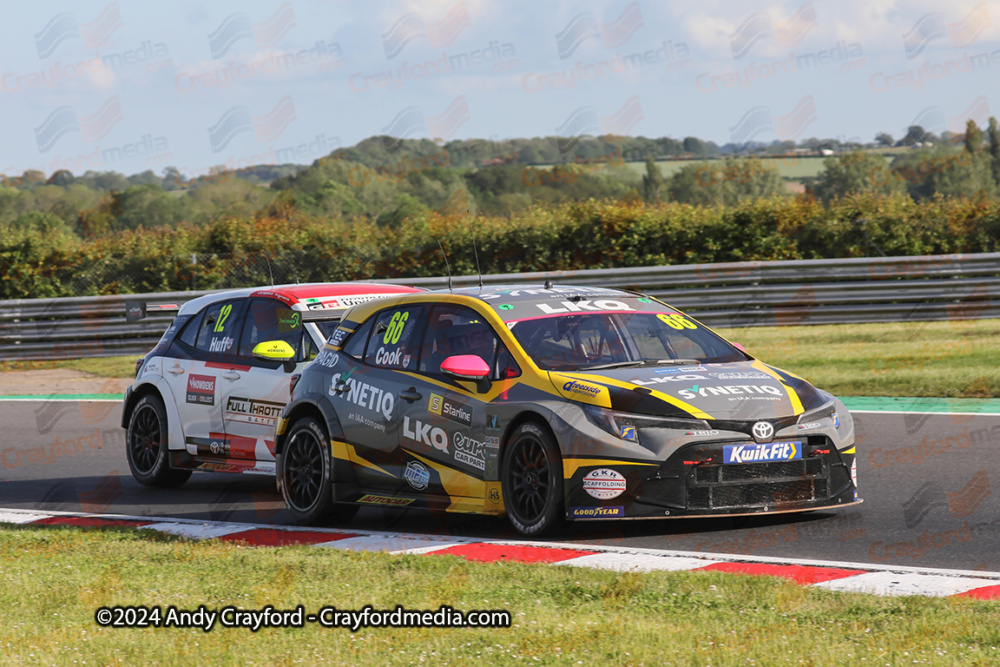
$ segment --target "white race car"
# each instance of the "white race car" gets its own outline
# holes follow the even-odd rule
[[[417,288],[375,283],[320,283],[234,290],[202,296],[184,304],[156,346],[137,363],[136,379],[126,392],[121,426],[127,429],[127,459],[134,479],[148,486],[168,487],[183,484],[194,470],[275,475],[274,441],[276,422],[289,399],[291,387],[299,372],[316,358],[347,308],[379,298],[423,291]],[[140,302],[126,303],[127,318],[134,321],[146,315],[146,305]]]

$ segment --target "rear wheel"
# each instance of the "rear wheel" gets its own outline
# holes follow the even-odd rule
[[[534,423],[528,422],[516,428],[504,450],[502,470],[502,486],[505,508],[511,524],[522,534],[528,536],[539,536],[553,529],[561,521],[563,510],[563,487],[561,455],[553,437],[546,429]]]
[[[171,469],[169,465],[167,437],[168,432],[164,406],[159,397],[151,394],[143,397],[138,401],[131,415],[126,438],[128,463],[133,477],[144,485],[164,488],[180,486],[191,476],[191,470]]]
[[[348,521],[357,510],[357,506],[334,504],[332,495],[332,462],[329,450],[329,439],[323,426],[312,417],[298,419],[291,428],[282,453],[283,458],[281,488],[286,507],[297,522],[307,524],[319,523],[327,520]]]

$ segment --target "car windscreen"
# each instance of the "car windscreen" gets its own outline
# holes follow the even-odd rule
[[[720,363],[743,361],[750,358],[723,339],[678,312],[657,313],[597,313],[560,315],[519,321],[511,325],[511,332],[539,367],[546,370],[575,371],[677,362]]]

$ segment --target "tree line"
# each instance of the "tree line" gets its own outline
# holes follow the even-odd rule
[[[914,125],[899,142],[883,132],[876,136],[878,145],[912,147],[887,156],[882,152],[831,141],[808,140],[799,145],[776,142],[749,156],[723,155],[729,148],[690,137],[684,139],[605,136],[597,137],[551,137],[497,141],[476,139],[444,142],[373,136],[352,147],[337,150],[309,165],[261,165],[233,171],[223,168],[191,180],[170,166],[159,176],[149,171],[127,177],[114,172],[54,173],[29,172],[0,181],[0,229],[92,237],[143,228],[173,227],[185,223],[202,226],[218,219],[260,216],[275,207],[289,208],[323,220],[364,220],[392,230],[428,212],[511,217],[538,207],[552,207],[585,200],[643,201],[648,204],[672,202],[705,206],[732,206],[744,201],[773,197],[813,196],[825,203],[854,194],[906,195],[918,202],[940,196],[994,198],[1000,195],[1000,131],[993,117],[984,133],[971,119],[963,136],[933,135]],[[819,176],[795,178],[805,190],[793,193],[770,154],[804,148],[842,151],[825,159]],[[664,174],[664,158],[683,159],[670,175]],[[646,160],[643,170],[628,165]]]

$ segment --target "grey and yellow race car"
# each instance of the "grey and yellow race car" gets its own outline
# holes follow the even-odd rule
[[[360,506],[378,506],[503,515],[524,535],[539,536],[565,519],[665,518],[791,512],[844,507],[858,503],[853,419],[841,401],[792,374],[765,364],[676,309],[652,297],[620,290],[548,285],[533,287],[483,287],[408,294],[359,305],[348,311],[315,361],[302,371],[276,427],[277,480],[288,509],[301,523],[349,519]]]

